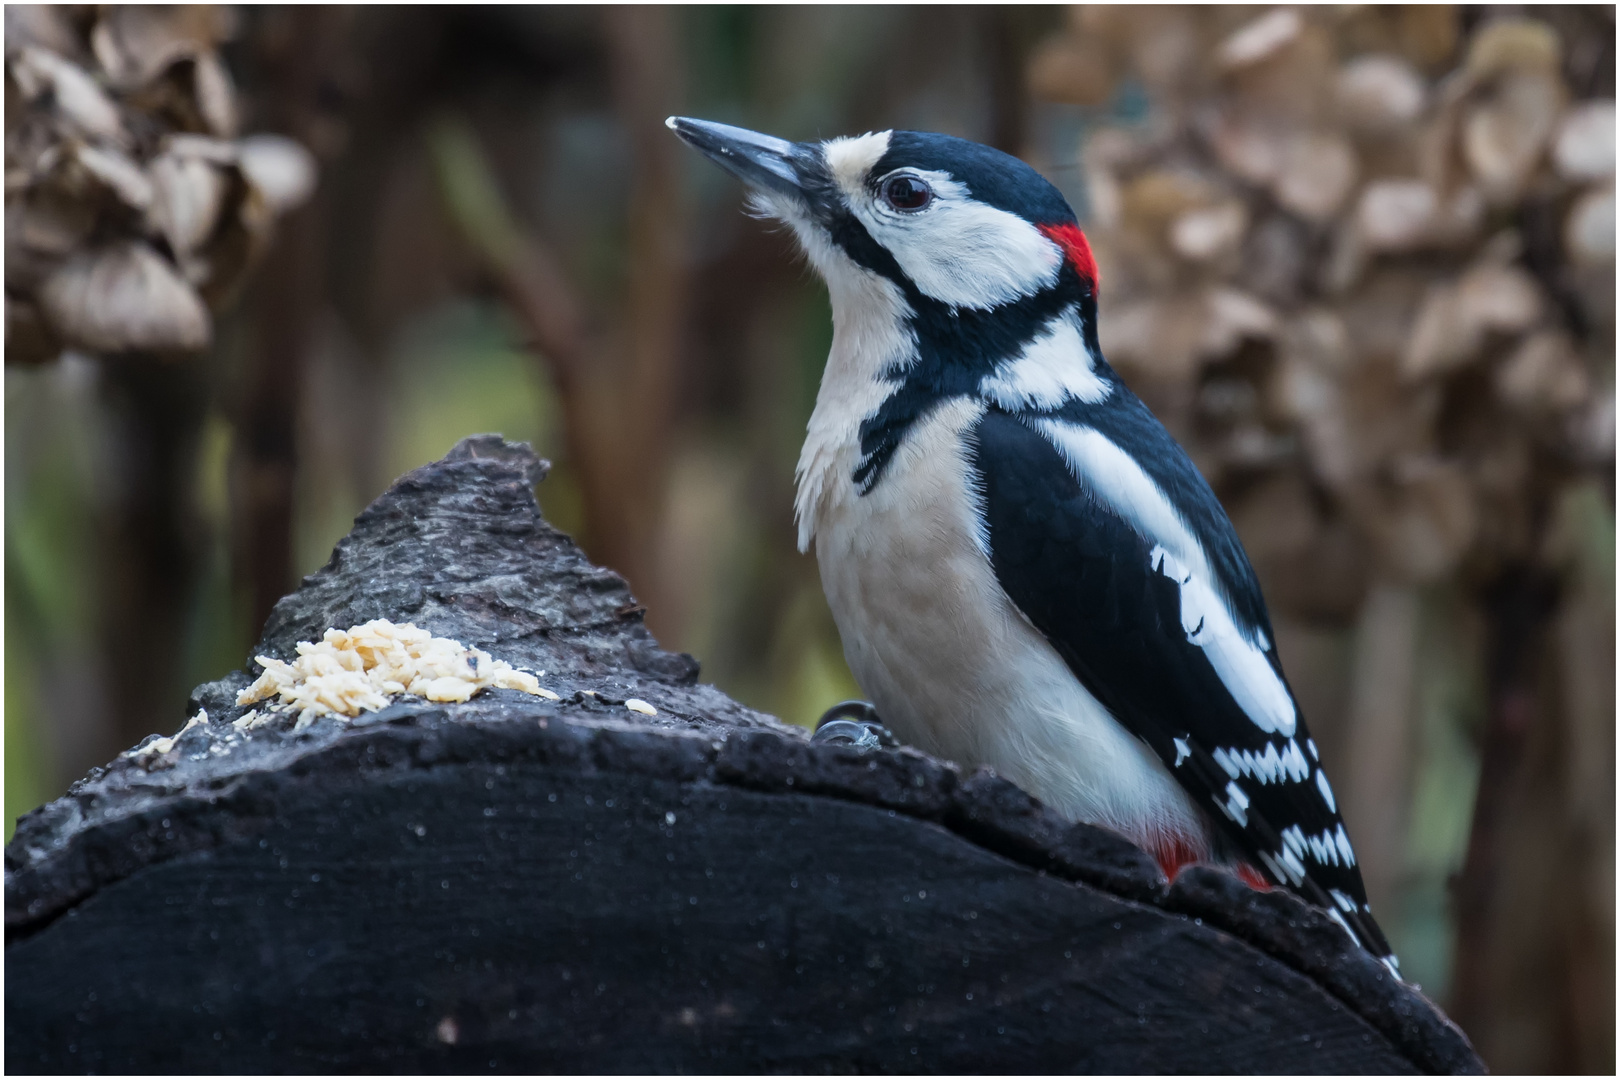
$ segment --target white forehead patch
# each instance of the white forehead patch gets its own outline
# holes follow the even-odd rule
[[[928,182],[936,197],[923,210],[913,213],[896,212],[865,189],[848,197],[851,209],[875,240],[892,254],[901,269],[923,294],[954,308],[987,309],[1039,291],[1054,284],[1064,259],[1058,246],[1022,217],[975,200],[966,186],[942,171],[904,170]]]
[[[836,138],[823,143],[822,150],[830,173],[835,183],[846,198],[853,199],[863,192],[868,175],[888,150],[891,132],[884,131],[857,136]]]

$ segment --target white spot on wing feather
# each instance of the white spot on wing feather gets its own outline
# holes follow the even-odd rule
[[[1302,884],[1306,876],[1306,870],[1303,864],[1293,851],[1284,849],[1280,854],[1280,859],[1287,873],[1288,879],[1296,886]]]
[[[1295,782],[1302,782],[1310,776],[1310,768],[1304,759],[1295,740],[1290,738],[1281,757],[1281,767],[1286,770],[1289,779]]]
[[[1316,782],[1319,791],[1330,812],[1336,813],[1336,800],[1324,771],[1318,769],[1316,773]]]
[[[1320,864],[1326,866],[1330,865],[1335,866],[1341,864],[1334,838],[1330,830],[1325,830],[1318,836],[1310,836],[1307,841],[1312,859]]]
[[[1247,827],[1247,809],[1250,804],[1248,796],[1236,782],[1228,782],[1225,792],[1227,797],[1223,804],[1217,795],[1216,802],[1226,815],[1241,826]]]
[[[1339,853],[1347,866],[1356,866],[1356,860],[1342,822],[1337,828],[1334,838]]]
[[[1361,942],[1358,936],[1339,912],[1331,908],[1325,909],[1325,912],[1330,918],[1341,926],[1350,937],[1353,942],[1360,946]]]

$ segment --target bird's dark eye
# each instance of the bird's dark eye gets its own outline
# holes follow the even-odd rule
[[[890,178],[882,184],[881,195],[893,209],[905,212],[915,212],[927,206],[934,196],[931,188],[921,179],[911,176],[902,175]]]

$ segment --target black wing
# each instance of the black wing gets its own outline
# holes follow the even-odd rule
[[[1371,953],[1389,959],[1388,943],[1368,911],[1364,886],[1329,785],[1281,673],[1259,589],[1228,519],[1195,467],[1141,403],[1119,386],[1109,414],[1082,414],[1073,404],[1061,414],[1013,414],[991,407],[974,432],[974,462],[982,487],[992,561],[999,581],[1015,604],[1056,648],[1089,691],[1153,750],[1241,852],[1277,882],[1336,915]],[[1184,620],[1182,572],[1154,536],[1117,485],[1093,482],[1051,440],[1057,423],[1096,441],[1099,434],[1131,442],[1134,462],[1152,461],[1143,469],[1185,520],[1196,520],[1206,548],[1220,548],[1206,560],[1225,595],[1225,612],[1247,612],[1253,641],[1249,681],[1266,681],[1293,718],[1269,731],[1239,704],[1256,700],[1228,663],[1221,672]],[[1121,433],[1121,405],[1135,429]]]

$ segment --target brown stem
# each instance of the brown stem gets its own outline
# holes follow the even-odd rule
[[[559,259],[542,238],[516,220],[502,194],[490,163],[470,125],[458,117],[445,114],[430,124],[428,139],[443,202],[452,221],[523,324],[532,347],[558,395],[566,455],[580,474],[586,535],[580,539],[602,562],[619,565],[597,553],[608,530],[603,505],[615,487],[592,437],[595,413],[590,372],[602,349],[587,322],[583,302],[562,271]]]
[[[663,123],[681,98],[680,57],[674,45],[680,34],[670,9],[661,5],[606,8],[604,21],[617,108],[633,150],[634,176],[628,211],[629,271],[623,353],[625,419],[608,443],[621,496],[613,502],[619,566],[648,607],[656,630],[661,609],[656,552],[671,428],[675,417],[688,285],[683,253],[686,216],[679,180],[682,148]]]
[[[1008,154],[1020,154],[1025,141],[1027,100],[1025,92],[1025,71],[1028,48],[1023,42],[1018,23],[1019,11],[1010,5],[992,5],[977,9],[989,84],[990,128],[990,143]]]
[[[104,498],[99,539],[101,587],[100,628],[108,678],[113,747],[98,748],[111,752],[133,746],[148,734],[175,731],[187,688],[181,685],[188,613],[196,590],[203,532],[196,504],[197,455],[209,396],[201,358],[163,358],[142,354],[108,356],[103,363],[100,387],[107,420]]]
[[[1556,599],[1556,583],[1545,571],[1523,566],[1504,573],[1484,597],[1488,626],[1489,711],[1472,827],[1464,864],[1455,884],[1453,897],[1457,918],[1457,941],[1450,1011],[1459,1024],[1479,1036],[1488,1027],[1504,974],[1509,973],[1515,943],[1503,939],[1501,921],[1505,875],[1515,871],[1502,856],[1509,845],[1513,816],[1525,809],[1530,761],[1527,746],[1537,725],[1552,721],[1538,692],[1538,661]]]
[[[441,191],[451,217],[526,326],[560,397],[568,457],[578,472],[585,517],[583,544],[595,559],[623,573],[654,613],[659,609],[656,550],[669,439],[677,402],[687,289],[683,250],[685,211],[680,197],[678,145],[662,124],[678,97],[680,74],[670,13],[661,7],[607,8],[603,23],[612,63],[615,98],[633,150],[634,176],[628,212],[628,275],[625,306],[612,325],[589,326],[582,303],[546,242],[515,221],[475,135],[464,122],[444,117],[429,132]]]
[[[324,293],[325,193],[318,188],[311,201],[278,223],[278,235],[259,273],[254,305],[256,334],[247,349],[237,407],[232,412],[236,430],[231,462],[232,566],[237,588],[248,596],[250,627],[261,627],[273,606],[294,584],[293,523],[298,457],[298,415],[308,354]],[[321,145],[319,96],[322,80],[344,31],[343,16],[327,8],[294,8],[289,16],[295,26],[284,47],[268,58],[269,77],[261,97],[267,104],[266,125],[315,146]]]

